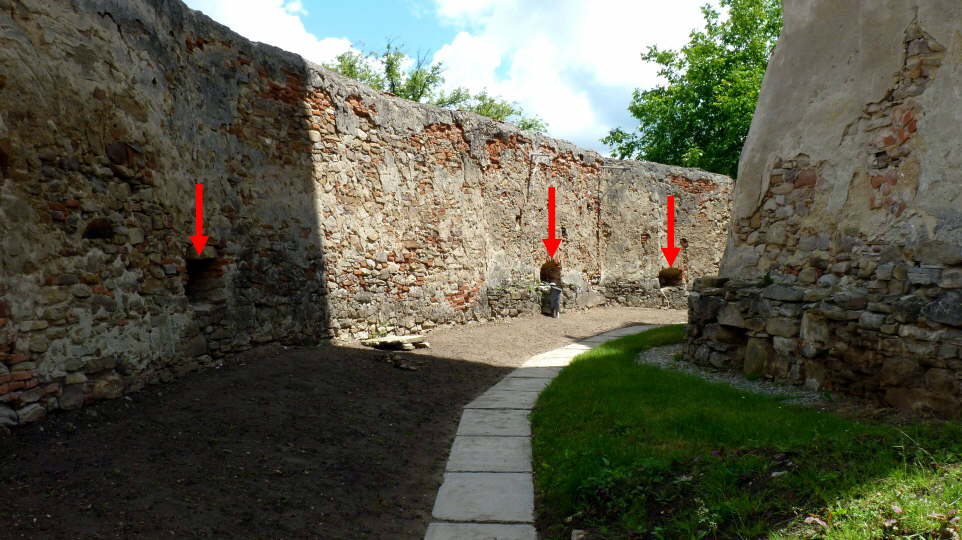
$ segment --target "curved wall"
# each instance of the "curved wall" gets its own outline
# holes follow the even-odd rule
[[[527,133],[473,114],[424,106],[374,91],[272,47],[248,41],[175,0],[0,0],[0,403],[0,421],[30,421],[55,408],[72,408],[220,362],[224,356],[269,342],[308,343],[330,337],[355,338],[382,331],[417,332],[438,325],[534,311],[533,287],[544,259],[547,186],[558,189],[558,227],[568,306],[590,306],[608,301],[639,305],[663,302],[654,279],[663,262],[665,196],[679,196],[679,235],[691,240],[681,259],[691,277],[715,272],[727,221],[731,180],[699,171],[607,159],[562,141]],[[194,189],[203,183],[207,248],[198,257],[188,237],[194,233]]]

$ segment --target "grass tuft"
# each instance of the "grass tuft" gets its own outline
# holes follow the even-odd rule
[[[962,493],[962,427],[953,423],[929,422],[900,427],[847,420],[832,414],[785,404],[780,397],[748,393],[729,386],[634,362],[639,351],[684,340],[684,325],[661,327],[614,341],[582,354],[544,390],[532,415],[533,446],[540,525],[550,538],[567,538],[573,528],[590,530],[593,538],[815,538],[838,539],[887,538],[958,538]]]

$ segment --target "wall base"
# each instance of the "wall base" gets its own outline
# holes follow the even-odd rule
[[[946,296],[930,298],[918,293],[892,297],[869,293],[864,290],[801,286],[764,280],[750,281],[722,278],[704,278],[696,280],[689,301],[689,324],[685,358],[692,362],[721,369],[743,372],[747,376],[762,376],[799,385],[873,400],[901,409],[935,413],[942,416],[959,416],[962,411],[959,380],[962,375],[962,329],[937,322],[945,308]]]

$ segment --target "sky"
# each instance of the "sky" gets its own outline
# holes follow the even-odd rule
[[[445,88],[465,87],[474,92],[481,90],[519,104],[526,113],[537,115],[548,123],[548,134],[606,154],[610,152],[599,140],[617,126],[631,131],[638,125],[627,110],[634,89],[658,85],[657,66],[642,62],[640,55],[648,45],[677,49],[688,41],[689,32],[704,25],[699,8],[707,0],[186,0],[187,4],[246,37],[292,51],[315,63],[326,63],[347,50],[382,50],[387,41],[400,46],[406,52],[444,63]]]

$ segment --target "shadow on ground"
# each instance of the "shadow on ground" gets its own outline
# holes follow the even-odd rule
[[[57,414],[40,423],[17,429],[14,436],[0,439],[0,499],[8,502],[0,510],[0,537],[7,538],[279,538],[421,538],[427,523],[462,405],[504,376],[511,368],[417,354],[404,354],[410,362],[390,362],[388,352],[324,345],[317,348],[265,348],[242,355],[221,368],[73,412]],[[417,371],[395,367],[402,363]]]

